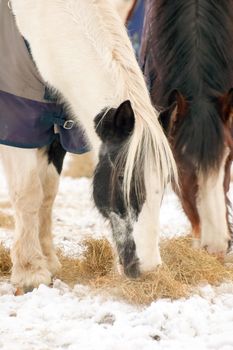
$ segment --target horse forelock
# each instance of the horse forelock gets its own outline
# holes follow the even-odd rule
[[[220,115],[214,103],[210,102],[212,98],[227,92],[232,87],[233,77],[233,4],[230,0],[222,2],[215,0],[178,0],[174,2],[159,0],[154,7],[152,29],[155,44],[153,51],[157,67],[159,90],[156,82],[152,97],[155,104],[166,106],[169,92],[173,89],[178,89],[187,100],[191,100],[189,111],[184,120],[176,137],[176,147],[180,149],[186,149],[188,154],[194,158],[200,168],[204,171],[219,166],[223,154],[224,142],[223,124],[221,120]]]

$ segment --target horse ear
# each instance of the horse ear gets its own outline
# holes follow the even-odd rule
[[[166,135],[168,135],[170,129],[171,121],[171,117],[174,110],[176,106],[175,107],[175,103],[173,103],[173,104],[164,110],[162,110],[159,114],[159,118],[158,118],[161,125]]]
[[[177,90],[175,89],[169,94],[168,101],[168,108],[159,113],[159,120],[166,134],[168,134],[170,130],[174,124],[176,122],[182,117],[184,116],[187,108],[187,103],[185,99],[181,93]]]
[[[121,142],[125,140],[130,134],[133,130],[135,121],[134,113],[130,101],[127,100],[120,105],[117,109],[113,108],[104,110],[96,116],[94,121],[95,127],[96,132],[103,142]]]
[[[115,113],[114,118],[114,127],[116,135],[117,136],[121,138],[123,137],[125,138],[126,137],[133,131],[135,122],[135,118],[131,103],[129,100],[126,100],[118,107]]]
[[[176,109],[175,113],[172,114],[172,122],[176,122],[179,119],[185,116],[187,108],[187,103],[183,95],[176,89],[174,89],[170,94],[168,100],[169,107],[170,106],[175,104],[176,105]]]
[[[220,97],[221,111],[220,115],[224,123],[232,123],[233,119],[233,88],[231,88],[228,92],[228,93]]]

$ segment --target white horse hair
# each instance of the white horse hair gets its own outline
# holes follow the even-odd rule
[[[140,218],[131,225],[136,246],[135,262],[139,258],[141,272],[153,269],[160,261],[158,241],[159,224],[158,220],[159,208],[164,187],[171,178],[176,182],[177,174],[175,163],[169,146],[158,121],[158,116],[151,103],[144,79],[135,57],[134,52],[122,20],[110,0],[11,0],[11,5],[20,32],[30,44],[32,55],[38,69],[45,82],[60,93],[76,119],[77,123],[81,123],[97,155],[99,151],[100,141],[95,130],[94,119],[104,108],[117,108],[123,101],[130,100],[135,118],[135,125],[124,151],[119,157],[119,163],[126,161],[125,165],[123,185],[125,198],[130,202],[130,192],[132,183],[136,193],[140,194],[146,188],[146,200]],[[46,180],[44,180],[38,164],[43,150],[21,150],[19,162],[27,157],[27,168],[16,176],[13,185],[11,181],[15,165],[10,150],[4,149],[5,165],[12,190],[12,198],[16,211],[16,228],[18,233],[12,252],[13,267],[12,278],[13,283],[25,287],[36,286],[41,283],[48,284],[51,276],[60,267],[53,249],[50,229],[51,223],[43,236],[45,214],[41,214],[38,222],[38,212],[46,199],[46,193],[50,191],[48,207],[51,213],[52,204],[56,194],[58,178],[54,181],[50,179],[50,173],[54,173],[54,167],[50,163]],[[32,208],[29,203],[32,199],[31,184],[32,173],[34,177],[33,189],[36,202]],[[121,218],[111,213],[115,223],[122,222]],[[21,182],[24,190],[18,202],[18,195],[21,190]],[[28,204],[21,206],[28,196]],[[127,235],[127,221],[123,226]],[[24,181],[22,175],[28,170]],[[30,239],[30,228],[34,238]],[[43,186],[43,181],[51,183]],[[29,217],[30,227],[26,226]],[[8,158],[11,165],[7,166]],[[38,229],[41,235],[38,239]]]
[[[120,16],[124,22],[127,20],[128,15],[130,11],[134,5],[135,4],[135,0],[111,0],[111,1],[116,8]]]

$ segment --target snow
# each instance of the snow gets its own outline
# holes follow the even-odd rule
[[[95,294],[86,286],[78,285],[71,289],[61,281],[56,280],[53,289],[42,285],[30,293],[15,297],[10,283],[0,282],[0,349],[7,350],[99,350],[158,350],[190,350],[194,349],[203,350],[233,350],[233,284],[225,283],[215,289],[209,285],[203,286],[191,298],[174,301],[164,299],[154,302],[147,307],[136,307],[120,301],[113,297]],[[90,189],[91,181],[85,178],[77,179],[61,178],[60,190],[56,202],[54,213],[54,224],[55,244],[64,250],[66,254],[77,255],[81,252],[80,241],[89,234],[95,237],[109,236],[109,228],[95,209],[92,202]],[[181,210],[176,196],[169,190],[164,199],[161,214],[161,230],[164,237],[187,233],[189,225]],[[6,184],[0,169],[0,203],[8,201]],[[13,232],[0,228],[0,240],[9,247],[12,242]],[[11,208],[5,207],[4,212],[12,214]]]

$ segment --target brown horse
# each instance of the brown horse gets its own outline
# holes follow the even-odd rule
[[[154,106],[161,111],[160,120],[166,133],[174,154],[178,166],[180,187],[179,195],[183,208],[191,223],[195,246],[205,247],[210,253],[225,254],[230,245],[232,230],[229,218],[230,214],[230,205],[227,195],[229,189],[230,173],[233,151],[232,131],[233,93],[233,1],[201,0],[178,0],[174,1],[156,0],[147,0],[146,7],[146,16],[144,28],[144,38],[141,51],[141,63],[148,82]]]

